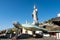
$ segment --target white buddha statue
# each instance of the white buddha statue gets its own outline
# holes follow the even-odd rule
[[[38,11],[35,5],[34,4],[34,9],[32,15],[33,19],[33,23],[31,24],[35,25],[38,24],[38,14],[37,16]]]

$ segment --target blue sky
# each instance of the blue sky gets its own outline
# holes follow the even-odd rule
[[[7,29],[8,28],[12,28],[13,27],[13,23],[14,21],[18,21],[22,24],[23,22],[24,24],[27,19],[28,21],[28,22],[32,23],[33,20],[32,17],[33,8],[34,4],[37,6],[38,10],[38,14],[39,22],[42,22],[52,18],[56,17],[59,12],[60,14],[60,0],[0,0],[0,30]]]

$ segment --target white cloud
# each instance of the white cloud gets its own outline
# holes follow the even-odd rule
[[[58,12],[57,17],[60,17],[60,13],[59,14]]]

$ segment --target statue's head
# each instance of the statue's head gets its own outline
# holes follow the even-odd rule
[[[34,6],[34,10],[37,11],[37,9],[35,5]]]

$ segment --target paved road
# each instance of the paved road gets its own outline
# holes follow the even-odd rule
[[[18,40],[56,40],[56,38],[50,37],[45,37],[41,38],[34,38],[22,39],[16,39]],[[0,39],[3,40],[12,40],[12,39]],[[16,40],[14,38],[13,40]]]
[[[41,38],[35,38],[23,39],[19,39],[22,40],[56,40],[56,38],[50,37],[45,37]]]
[[[57,38],[49,37],[37,38],[30,37],[30,35],[24,34],[22,35],[20,35],[17,40],[57,40],[55,39]],[[6,38],[3,37],[1,38],[0,39],[1,40],[12,40],[12,39],[15,40],[17,39],[14,37],[11,39],[8,39],[8,36],[7,38],[5,37]],[[24,38],[25,39],[23,39],[23,38]]]

